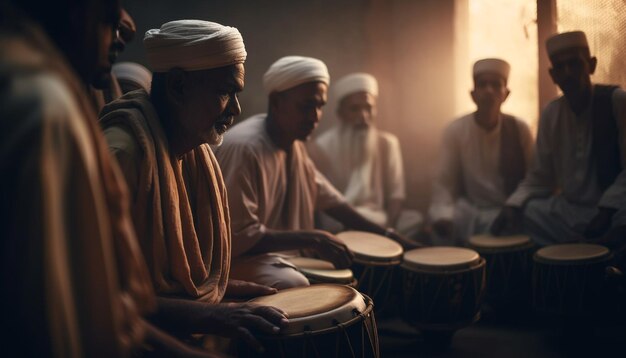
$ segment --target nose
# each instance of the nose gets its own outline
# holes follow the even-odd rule
[[[235,95],[231,96],[230,105],[231,113],[235,116],[239,116],[241,113],[241,109],[237,94],[233,94]]]

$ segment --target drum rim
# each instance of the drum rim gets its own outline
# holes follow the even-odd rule
[[[482,246],[472,241],[479,237],[487,237],[490,235],[475,235],[470,237],[468,241],[468,246],[473,249],[477,251],[481,250],[490,251],[497,251],[501,252],[512,251],[516,251],[526,249],[534,246],[532,239],[527,235],[511,235],[508,237],[515,236],[524,236],[527,240],[520,243],[514,245],[502,246]],[[494,237],[488,237],[496,240],[498,240]],[[501,239],[506,240],[506,236]]]
[[[574,266],[592,264],[604,262],[612,260],[613,255],[612,251],[607,247],[602,245],[594,244],[583,244],[588,245],[598,246],[606,249],[607,253],[603,255],[584,259],[585,260],[575,259],[558,259],[548,258],[541,255],[541,251],[545,249],[557,246],[576,245],[580,245],[577,243],[568,243],[564,244],[549,245],[539,249],[533,255],[533,259],[536,263],[552,265],[561,265]]]
[[[413,271],[426,272],[460,272],[468,270],[480,265],[481,259],[483,259],[477,251],[470,248],[447,246],[439,246],[435,247],[431,247],[419,248],[407,251],[404,253],[401,265],[404,268],[414,268]],[[411,261],[406,259],[406,255],[417,250],[425,250],[440,249],[438,248],[455,249],[472,251],[477,254],[477,259],[467,262],[459,263],[446,266],[438,265],[427,265]]]
[[[354,261],[362,264],[375,266],[376,265],[384,266],[385,265],[396,265],[400,263],[405,252],[401,245],[395,241],[385,236],[369,232],[356,230],[346,230],[335,235],[340,239],[344,241],[343,235],[348,234],[355,233],[360,235],[375,236],[392,244],[401,250],[398,254],[381,257],[382,256],[372,256],[365,253],[354,251],[346,242],[346,244],[354,256]]]
[[[333,265],[328,261],[311,257],[301,256],[286,259],[295,266],[299,272],[309,279],[316,280],[320,282],[327,283],[341,284],[350,285],[355,281],[354,272],[350,269],[316,269],[305,267],[300,266],[296,263],[298,259],[303,259],[327,262]],[[342,277],[333,276],[329,276],[322,274],[325,272],[342,272],[346,273],[346,275]],[[292,261],[296,258],[296,262]],[[349,277],[347,274],[349,272]]]
[[[330,287],[351,290],[355,295],[350,300],[342,303],[338,306],[326,311],[317,313],[311,315],[294,318],[289,318],[290,325],[296,325],[296,327],[292,326],[286,328],[286,334],[279,334],[279,337],[305,335],[320,331],[330,331],[338,325],[334,324],[332,326],[323,328],[316,330],[303,330],[306,326],[316,325],[315,321],[310,321],[312,317],[316,317],[322,321],[333,313],[337,313],[346,316],[350,314],[354,315],[356,308],[353,307],[350,311],[345,310],[350,308],[350,304],[355,303],[356,306],[360,306],[359,302],[359,298],[363,298],[363,310],[356,315],[348,319],[343,322],[339,322],[340,325],[347,325],[348,322],[352,322],[354,318],[365,312],[368,306],[366,296],[371,302],[371,299],[351,286],[341,284],[329,283],[321,283],[311,286],[299,287],[282,290],[277,293],[293,290],[299,290],[312,288]],[[259,302],[254,300],[264,300],[274,295],[256,297],[248,302],[249,303],[272,306],[272,302]],[[331,320],[337,321],[336,317]],[[302,330],[296,330],[301,328]]]
[[[402,268],[413,273],[423,274],[427,274],[433,276],[446,276],[463,273],[469,272],[474,270],[478,270],[484,268],[486,269],[486,259],[481,256],[478,261],[471,266],[462,268],[458,268],[446,270],[431,270],[410,266],[405,265],[405,261],[399,266]]]

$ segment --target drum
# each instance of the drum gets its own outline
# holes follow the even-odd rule
[[[600,245],[579,243],[546,246],[534,254],[534,264],[532,281],[533,287],[533,305],[537,312],[562,316],[571,316],[590,317],[608,311],[607,300],[606,270],[612,258],[612,254],[608,248]]]
[[[265,349],[265,353],[259,353],[242,343],[237,343],[237,356],[244,357],[379,357],[379,345],[372,301],[349,286],[328,284],[320,284],[307,287],[285,289],[273,295],[258,297],[249,302],[276,307],[289,314],[289,325],[278,335],[267,335],[257,336]]]
[[[465,248],[441,246],[415,249],[406,252],[401,266],[403,270],[403,284],[404,296],[402,307],[404,319],[409,323],[424,331],[444,331],[451,332],[476,322],[480,317],[480,308],[485,288],[485,260],[475,251]]]
[[[518,312],[522,312],[530,308],[531,292],[532,257],[534,249],[534,244],[528,236],[521,235],[497,237],[489,235],[474,235],[469,240],[469,247],[479,253],[486,261],[486,286],[485,299],[495,310]]]
[[[354,278],[353,272],[349,269],[336,269],[334,265],[330,262],[322,260],[306,257],[293,257],[286,259],[290,262],[295,265],[300,272],[307,277],[311,284],[328,283],[341,284],[356,287],[356,281]]]
[[[372,233],[357,231],[347,231],[336,234],[347,246],[354,255],[354,260],[352,268],[358,283],[357,289],[369,296],[373,299],[377,306],[377,311],[384,308],[393,303],[392,297],[395,291],[399,291],[400,285],[400,281],[398,276],[395,272],[402,259],[403,249],[400,244],[386,237]]]

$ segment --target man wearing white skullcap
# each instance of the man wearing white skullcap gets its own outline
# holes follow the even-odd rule
[[[146,68],[140,64],[131,62],[120,62],[114,64],[112,68],[112,73],[117,80],[123,94],[139,89],[142,89],[149,93],[152,79],[152,73]]]
[[[370,220],[382,226],[394,228],[409,237],[414,236],[418,233],[422,219],[417,211],[403,210],[402,205],[405,198],[405,181],[399,142],[396,135],[377,129],[374,122],[377,112],[378,84],[376,78],[366,73],[352,73],[338,80],[331,88],[331,92],[338,103],[337,115],[339,120],[333,127],[318,137],[309,147],[309,151],[317,166],[343,194],[347,200],[357,211]],[[321,216],[321,220],[323,228],[333,231],[342,229],[325,216]]]
[[[283,255],[296,255],[298,250],[312,250],[322,258],[331,261],[338,269],[350,266],[352,256],[344,244],[330,233],[314,229],[314,210],[322,210],[352,228],[384,234],[385,229],[365,219],[350,207],[342,196],[315,167],[308,155],[303,142],[309,138],[321,118],[322,108],[327,100],[327,89],[330,81],[326,65],[318,59],[296,56],[288,56],[280,59],[270,66],[263,78],[266,91],[269,96],[268,113],[254,116],[234,127],[225,137],[223,145],[217,149],[216,154],[222,168],[229,195],[233,235],[233,265],[231,273],[233,277],[248,280],[281,289],[309,285],[308,280],[285,259]],[[396,239],[397,234],[389,233]]]
[[[165,23],[160,29],[148,30],[144,40],[148,60],[154,72],[150,94],[143,90],[131,91],[102,109],[100,121],[110,148],[121,166],[131,193],[131,208],[136,231],[149,268],[153,284],[160,298],[159,305],[163,316],[162,321],[190,333],[207,333],[238,336],[258,347],[258,343],[249,332],[249,327],[268,333],[276,333],[286,320],[281,312],[267,307],[255,307],[244,304],[219,304],[225,295],[253,295],[274,293],[271,288],[229,279],[231,242],[229,214],[225,188],[220,169],[209,145],[219,144],[225,131],[232,125],[234,117],[241,112],[237,96],[244,86],[244,62],[246,55],[243,40],[237,29],[210,22],[197,20],[182,20]],[[163,298],[173,296],[185,299],[177,300]]]
[[[444,132],[437,172],[433,185],[432,201],[429,210],[429,216],[434,231],[433,240],[438,244],[454,244],[463,245],[472,235],[487,233],[506,199],[515,189],[524,176],[531,158],[532,146],[532,136],[525,122],[511,115],[502,113],[501,106],[510,93],[507,85],[510,69],[508,62],[495,58],[486,58],[475,62],[472,73],[474,85],[471,96],[477,107],[476,111],[451,122]]]
[[[597,59],[591,55],[585,34],[581,30],[554,35],[547,40],[546,45],[552,66],[549,71],[554,83],[564,92],[562,96],[548,104],[542,113],[537,134],[536,154],[529,174],[507,201],[507,205],[500,216],[496,232],[523,224],[531,236],[541,245],[584,239],[595,240],[612,244],[623,239],[626,233],[626,214],[624,207],[626,200],[626,173],[623,169],[626,164],[626,92],[615,86],[592,84],[590,77],[596,69]]]

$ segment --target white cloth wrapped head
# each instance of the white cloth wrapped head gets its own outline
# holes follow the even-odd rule
[[[152,29],[147,31],[143,41],[148,61],[154,72],[166,72],[174,68],[180,68],[186,71],[193,71],[217,68],[245,62],[247,55],[242,37],[236,28],[221,25],[217,23],[199,20],[178,20],[164,23],[160,29]]]
[[[548,56],[552,56],[564,50],[575,48],[584,48],[589,49],[589,47],[585,33],[581,31],[574,31],[570,32],[560,33],[549,37],[546,41],[546,45]]]
[[[505,61],[501,59],[495,58],[487,58],[476,61],[473,67],[473,78],[475,78],[479,75],[485,73],[494,73],[504,78],[505,82],[507,81],[510,73],[510,65]]]
[[[120,81],[125,81],[132,82],[146,91],[150,92],[152,77],[152,73],[146,68],[140,64],[132,62],[120,62],[114,64],[111,71],[116,78]]]
[[[309,57],[295,56],[286,56],[273,63],[265,73],[263,77],[263,82],[265,90],[269,94],[273,92],[281,92],[307,82],[322,82],[329,86],[330,82],[330,76],[326,65],[321,60]]]
[[[366,73],[354,73],[345,76],[336,81],[333,87],[333,95],[338,102],[348,95],[359,92],[366,92],[376,97],[378,96],[378,83],[375,77]]]

